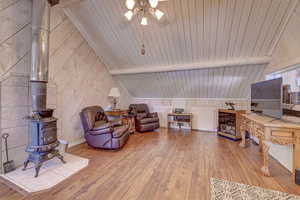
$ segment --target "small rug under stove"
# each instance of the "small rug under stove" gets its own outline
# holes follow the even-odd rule
[[[6,181],[10,181],[7,184],[10,186],[14,186],[13,188],[19,191],[24,191],[28,193],[32,193],[41,191],[49,189],[66,179],[78,172],[82,169],[88,166],[89,161],[88,159],[66,153],[64,156],[64,160],[66,161],[66,164],[62,164],[62,162],[57,158],[48,161],[43,164],[40,170],[39,176],[36,178],[34,177],[35,169],[32,163],[28,164],[28,168],[26,171],[22,171],[22,167],[19,168],[9,173],[0,176],[0,177]]]
[[[266,189],[259,187],[252,186],[238,183],[227,181],[225,180],[212,178],[211,181],[211,199],[214,200],[300,200],[300,197],[298,196],[293,195],[276,191]]]

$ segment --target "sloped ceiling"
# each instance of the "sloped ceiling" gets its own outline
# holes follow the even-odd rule
[[[118,75],[113,76],[120,81],[129,91],[133,97],[140,98],[248,98],[250,93],[250,84],[258,81],[262,79],[265,66],[257,65],[235,67],[227,67],[192,70],[152,73]]]
[[[272,54],[287,24],[299,1],[295,0],[171,0],[159,3],[159,8],[166,13],[165,19],[158,23],[152,19],[149,26],[142,27],[136,19],[131,22],[127,22],[124,16],[125,10],[125,0],[73,0],[79,2],[65,8],[66,13],[100,58],[107,67],[111,74],[125,86],[134,97],[165,98],[245,98],[249,97],[250,84],[262,79],[265,67],[269,62]],[[142,43],[146,45],[146,56],[139,55]]]
[[[72,15],[72,20],[82,31],[88,41],[95,49],[106,65],[111,70],[123,70],[129,68],[139,68],[176,65],[180,64],[184,65],[209,61],[220,61],[241,58],[248,58],[255,57],[270,56],[288,19],[295,7],[298,0],[171,0],[159,3],[159,8],[166,13],[165,19],[160,24],[153,20],[148,27],[142,27],[136,19],[131,22],[127,22],[124,16],[126,9],[124,0],[84,0],[79,4],[74,5],[68,9],[70,15]],[[144,57],[140,55],[140,50],[142,43],[145,43],[147,53]]]

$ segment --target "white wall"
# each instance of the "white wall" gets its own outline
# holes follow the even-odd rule
[[[184,108],[185,112],[189,112],[193,113],[193,129],[209,131],[217,131],[217,125],[218,121],[217,114],[218,109],[226,108],[225,103],[226,101],[230,101],[235,103],[237,109],[249,110],[250,106],[249,100],[245,99],[211,99],[197,98],[193,99],[175,98],[134,98],[135,103],[144,103],[148,104],[150,110],[154,112],[158,112],[160,120],[160,125],[163,127],[167,127],[167,114],[171,112],[175,108]]]
[[[291,172],[292,172],[293,166],[293,147],[291,146],[286,146],[274,144],[271,143],[270,146],[269,154],[279,162],[283,166]]]

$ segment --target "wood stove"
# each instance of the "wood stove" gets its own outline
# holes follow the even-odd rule
[[[37,177],[40,169],[43,163],[57,156],[64,164],[65,162],[63,156],[58,153],[60,152],[56,149],[59,145],[59,141],[57,139],[57,119],[51,116],[51,117],[42,118],[37,114],[30,119],[31,129],[30,142],[26,150],[29,154],[28,158],[24,163],[24,170],[26,170],[27,165],[31,162],[35,164],[35,177]]]
[[[35,176],[36,178],[43,163],[55,157],[59,158],[64,164],[65,162],[62,155],[60,155],[57,149],[59,142],[57,139],[57,119],[52,116],[53,112],[53,109],[46,109],[47,101],[48,66],[49,64],[49,44],[50,22],[50,3],[46,0],[33,0],[32,17],[32,32],[31,65],[31,78],[30,82],[32,101],[32,115],[29,117],[31,130],[30,131],[30,140],[25,152],[29,153],[28,157],[24,163],[24,170],[25,170],[30,161],[35,164]]]

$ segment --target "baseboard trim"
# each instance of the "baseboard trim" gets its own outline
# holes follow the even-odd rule
[[[210,130],[196,129],[192,129],[192,131],[205,132],[218,134],[217,133],[216,129],[214,132],[214,130]],[[167,127],[161,126],[160,129],[169,129]],[[181,128],[183,129],[181,130],[191,130],[189,129]],[[172,128],[174,129],[178,129],[179,131],[179,128]]]

